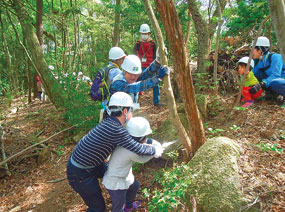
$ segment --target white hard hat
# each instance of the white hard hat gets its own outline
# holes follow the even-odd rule
[[[256,44],[257,48],[258,46],[263,47],[270,47],[270,42],[268,38],[266,37],[261,36],[259,37],[258,38]]]
[[[243,57],[236,63],[240,64],[238,63],[243,63],[247,64],[249,59],[249,57]],[[254,66],[254,62],[252,58],[250,65],[252,68],[253,70]]]
[[[111,97],[108,105],[109,107],[111,106],[128,107],[133,107],[133,101],[129,94],[128,94],[124,92],[118,92],[114,93]]]
[[[141,74],[142,72],[141,66],[141,62],[139,58],[135,55],[128,55],[124,60],[124,61],[121,66],[122,69],[129,73],[134,74]]]
[[[132,117],[127,124],[126,128],[130,135],[136,137],[142,137],[148,135],[152,133],[152,131],[149,124],[148,120],[143,117]]]
[[[148,24],[142,24],[140,27],[140,33],[149,33],[150,32],[150,28]]]
[[[109,58],[110,60],[114,60],[119,59],[125,56],[126,56],[123,50],[119,47],[112,47],[109,52]]]

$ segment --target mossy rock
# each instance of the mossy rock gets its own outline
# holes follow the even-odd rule
[[[242,150],[233,140],[225,137],[220,137],[216,138],[213,138],[209,140],[197,151],[195,155],[188,164],[189,174],[186,180],[190,181],[186,194],[187,206],[191,209],[190,196],[193,194],[197,201],[198,211],[205,212],[216,212],[214,211],[225,212],[238,211],[247,204],[244,199],[240,186],[237,160]]]

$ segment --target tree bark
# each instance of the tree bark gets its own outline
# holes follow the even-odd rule
[[[268,6],[270,11],[270,15],[271,15],[274,28],[277,38],[278,43],[278,47],[279,47],[283,57],[283,61],[285,61],[285,20],[285,1],[283,0],[268,0]]]
[[[120,0],[116,0],[115,11],[115,20],[113,34],[113,40],[112,42],[113,46],[117,46],[119,45],[120,35],[120,24],[119,26],[120,22]]]
[[[2,15],[0,11],[0,16],[1,32],[1,36],[4,50],[6,58],[7,65],[8,71],[8,77],[10,86],[11,86],[10,90],[14,95],[16,90],[16,89],[15,76],[14,70],[13,68],[11,59],[12,57],[10,52],[8,46],[4,33],[4,25],[2,19]]]
[[[188,4],[194,23],[197,32],[198,42],[198,57],[197,72],[200,73],[205,73],[206,67],[206,61],[208,57],[210,49],[210,42],[212,38],[218,23],[213,21],[213,19],[209,20],[209,26],[204,20],[199,10],[197,5],[197,1],[193,0],[188,0]],[[220,5],[221,13],[225,7],[226,3],[226,0],[221,0]],[[213,14],[212,15],[217,17],[219,13],[219,8],[218,6]],[[203,80],[201,83],[206,79],[202,78],[201,80]]]
[[[187,151],[188,152],[192,151],[191,150],[191,141],[182,123],[181,122],[176,108],[177,108],[171,85],[170,76],[168,76],[164,78],[164,86],[166,93],[167,100],[171,118],[178,132],[178,134],[183,145]],[[148,15],[154,29],[156,37],[160,51],[160,56],[162,64],[163,65],[168,65],[167,58],[165,54],[164,53],[164,46],[165,48],[163,37],[157,20],[155,16],[151,5],[149,1],[150,0],[144,0]]]
[[[37,0],[36,5],[37,9],[36,16],[36,31],[37,37],[39,41],[40,47],[41,45],[42,50],[44,50],[44,45],[43,47],[44,42],[43,37],[43,0]]]
[[[32,20],[30,19],[23,2],[20,0],[13,0],[13,8],[15,11],[20,23],[22,28],[23,34],[26,40],[32,56],[32,62],[34,63],[37,73],[40,77],[44,86],[44,88],[52,103],[57,107],[63,106],[65,99],[64,94],[59,84],[55,79],[50,73],[48,69],[48,66],[45,60],[44,55],[39,42],[37,38],[36,34],[33,30]],[[28,52],[25,53],[28,55]]]
[[[215,47],[214,62],[214,71],[213,76],[215,91],[215,93],[218,93],[218,83],[217,78],[218,62],[218,52],[219,44],[219,40],[221,29],[223,22],[222,18],[222,14],[220,6],[220,2],[221,1],[217,0],[217,4],[219,11],[219,19],[220,19],[218,23],[218,27],[216,35],[216,43]]]
[[[181,25],[176,11],[174,2],[171,0],[155,0],[158,11],[165,29],[167,39],[172,53],[174,70],[178,77],[178,83],[183,101],[186,113],[190,128],[192,149],[193,155],[198,150],[200,146],[204,144],[206,141],[204,130],[201,118],[196,103],[195,96],[195,92],[192,79],[189,61],[184,41]]]

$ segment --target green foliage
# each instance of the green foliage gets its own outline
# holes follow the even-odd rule
[[[132,167],[132,169],[134,172],[138,172],[144,167],[144,163],[139,163],[135,162]]]
[[[89,94],[90,90],[89,85],[81,81],[77,81],[72,74],[62,79],[62,86],[66,91],[68,97],[68,101],[64,105],[66,112],[64,116],[67,121],[72,125],[79,124],[80,126],[79,130],[85,129],[89,129],[95,126],[99,119],[99,114],[101,107],[100,102],[95,102],[90,98]]]
[[[277,145],[277,144],[264,143],[262,142],[259,144],[256,145],[258,146],[260,150],[268,152],[268,151],[272,151],[278,154],[280,154],[284,151],[283,150],[282,148],[278,148]]]
[[[185,202],[186,193],[186,189],[190,183],[190,181],[185,179],[188,175],[187,171],[187,167],[184,163],[179,166],[175,166],[175,168],[165,171],[161,171],[154,174],[155,181],[160,184],[160,188],[153,191],[152,198],[150,202],[148,203],[148,207],[149,211],[171,211],[179,209],[184,209],[183,201]]]
[[[237,7],[231,7],[227,8],[224,10],[224,14],[226,18],[226,26],[228,29],[225,35],[233,36],[240,35],[243,33],[247,35],[246,37],[251,41],[253,38],[252,36],[248,36],[248,33],[252,31],[252,29],[253,29],[257,30],[260,24],[265,18],[269,13],[268,7],[267,4],[267,0],[240,0],[242,1],[238,1]]]

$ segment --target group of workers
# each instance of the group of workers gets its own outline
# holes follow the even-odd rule
[[[283,101],[282,108],[285,108],[285,67],[283,59],[281,54],[273,53],[270,52],[270,42],[268,38],[262,36],[257,39],[256,45],[253,51],[253,55],[252,59],[250,63],[250,67],[249,71],[245,73],[246,75],[245,83],[242,92],[242,101],[246,102],[241,106],[246,108],[251,106],[254,102],[255,99],[261,98],[270,99],[274,99]],[[246,66],[250,57],[242,57],[238,62],[238,70],[241,75],[246,71]],[[261,97],[263,91],[265,92],[265,96]]]
[[[148,24],[144,24],[140,27],[141,37],[135,47],[137,55],[126,55],[122,49],[118,47],[111,48],[109,52],[109,64],[97,72],[92,85],[90,95],[93,100],[102,102],[108,115],[105,119],[92,129],[80,140],[74,149],[69,159],[67,166],[67,177],[70,185],[81,197],[88,207],[87,212],[103,212],[106,208],[105,203],[99,183],[98,178],[103,178],[102,183],[105,187],[110,195],[112,202],[112,212],[132,211],[141,206],[141,201],[134,201],[139,188],[139,184],[132,173],[132,166],[134,162],[146,162],[154,157],[161,157],[163,149],[160,143],[147,137],[152,133],[149,122],[144,117],[133,117],[133,111],[139,108],[138,99],[139,93],[150,88],[154,88],[154,105],[159,106],[159,89],[158,84],[169,72],[168,67],[162,67],[156,53],[157,50],[154,43],[150,38],[150,32]],[[108,162],[105,160],[112,154]]]
[[[154,157],[161,157],[163,149],[160,143],[147,137],[152,131],[148,121],[142,117],[133,117],[133,111],[139,108],[138,101],[139,93],[153,87],[153,105],[160,105],[159,90],[159,83],[169,72],[169,68],[161,66],[160,61],[155,44],[150,37],[150,30],[148,24],[143,24],[140,28],[141,37],[135,45],[134,55],[126,55],[120,47],[112,47],[109,52],[109,64],[97,72],[91,88],[91,96],[93,100],[98,100],[104,103],[106,111],[109,116],[91,130],[78,142],[69,159],[67,166],[67,176],[70,186],[81,196],[88,208],[87,212],[102,212],[106,210],[105,203],[99,183],[98,178],[103,178],[102,183],[109,193],[112,201],[112,212],[132,211],[140,206],[141,202],[134,200],[140,185],[133,175],[131,167],[134,162],[145,162]],[[259,37],[253,52],[253,59],[250,64],[250,69],[246,74],[245,85],[242,92],[244,103],[243,107],[248,107],[253,104],[253,101],[261,96],[263,90],[269,95],[276,95],[285,96],[285,78],[284,63],[281,55],[269,52],[270,43],[266,37]],[[245,72],[249,57],[243,57],[238,62],[238,70],[241,75]],[[106,159],[112,154],[107,166]]]

